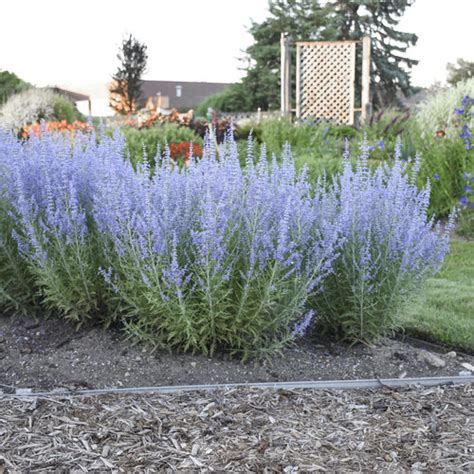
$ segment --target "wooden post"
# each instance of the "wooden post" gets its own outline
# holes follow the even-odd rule
[[[290,60],[291,62],[289,47],[289,42],[284,33],[281,33],[281,39],[280,43],[281,51],[281,116],[286,117],[290,114],[291,110],[291,100],[290,93],[291,89],[290,80]]]
[[[356,45],[354,42],[352,45],[350,57],[350,67],[351,71],[350,80],[350,92],[349,90],[350,98],[349,113],[348,122],[349,126],[354,124],[354,111],[355,89],[355,80],[356,58]]]
[[[300,102],[301,98],[301,70],[300,72],[301,65],[301,61],[300,57],[301,53],[301,48],[299,43],[297,43],[296,60],[296,118],[299,119],[301,115],[301,106]]]
[[[365,123],[368,117],[371,112],[370,93],[370,77],[371,55],[371,41],[370,37],[364,37],[362,40],[362,83],[361,106],[361,123]]]

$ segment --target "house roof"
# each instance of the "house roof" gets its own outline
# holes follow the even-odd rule
[[[73,101],[75,102],[82,101],[87,101],[91,98],[87,95],[76,92],[75,92],[58,87],[52,87],[51,89],[56,92],[64,95],[68,97]]]
[[[159,95],[169,97],[169,106],[177,109],[184,108],[191,108],[196,106],[206,98],[212,95],[222,91],[231,85],[230,83],[199,82],[179,81],[160,81],[144,80],[142,83],[142,101],[144,105],[147,97]],[[181,86],[181,97],[177,97],[177,86]]]

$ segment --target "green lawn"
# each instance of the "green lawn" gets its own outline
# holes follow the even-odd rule
[[[462,242],[456,241],[451,243],[450,253],[446,258],[442,271],[436,277],[429,280],[426,287],[416,299],[408,306],[401,318],[401,322],[406,332],[421,336],[464,350],[474,351],[474,242]]]

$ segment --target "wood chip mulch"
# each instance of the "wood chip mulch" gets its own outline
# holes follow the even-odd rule
[[[52,471],[148,472],[165,471],[283,472],[288,473],[315,471],[454,472],[474,472],[474,384],[469,385],[399,390],[390,389],[355,391],[274,390],[238,389],[215,392],[192,392],[172,394],[109,395],[86,397],[0,399],[0,473]]]

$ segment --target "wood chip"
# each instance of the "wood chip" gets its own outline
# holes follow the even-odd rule
[[[160,471],[280,472],[293,473],[319,470],[331,472],[365,471],[372,472],[446,472],[474,471],[474,384],[461,386],[447,386],[424,389],[340,391],[235,389],[217,392],[193,392],[173,394],[128,394],[85,397],[39,398],[35,400],[0,398],[0,472],[79,472],[111,470],[115,472],[153,472]]]

